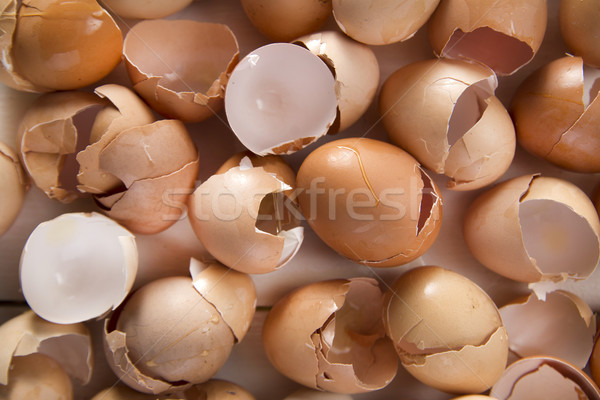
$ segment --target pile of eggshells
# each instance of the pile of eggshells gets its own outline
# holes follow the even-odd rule
[[[534,58],[545,35],[549,7],[545,0],[496,1],[490,0],[324,0],[240,1],[249,22],[271,42],[242,55],[232,28],[221,23],[165,18],[190,6],[191,1],[91,0],[8,0],[3,3],[0,81],[13,89],[41,94],[23,116],[15,136],[16,150],[0,142],[0,234],[4,234],[18,217],[28,189],[42,191],[50,201],[72,203],[85,196],[93,202],[95,211],[65,213],[31,230],[19,261],[20,288],[30,310],[0,325],[0,399],[74,399],[72,378],[83,384],[93,380],[93,357],[105,357],[116,382],[92,399],[255,399],[251,393],[233,382],[214,378],[254,323],[258,294],[253,277],[283,269],[299,252],[308,229],[341,258],[376,272],[302,284],[280,296],[269,309],[260,334],[265,355],[280,375],[304,387],[286,399],[364,399],[391,384],[402,369],[426,387],[456,399],[600,399],[600,345],[595,346],[596,316],[581,297],[560,285],[592,276],[600,257],[600,201],[570,181],[532,171],[505,179],[519,145],[541,162],[596,179],[600,169],[600,45],[600,6],[592,0],[560,0],[560,30],[567,54],[524,76],[508,107],[495,94],[502,78],[516,73]],[[413,265],[435,244],[446,217],[444,194],[453,202],[466,191],[472,200],[455,228],[482,269],[528,286],[528,294],[500,306],[474,281],[443,265]],[[141,277],[138,239],[163,232],[185,217],[210,259],[189,259],[189,273],[148,280]],[[231,156],[213,175],[199,183],[202,161],[188,127],[216,117],[229,126],[246,151]],[[406,41],[425,28],[433,53],[430,59],[408,63],[381,82],[377,48]],[[344,135],[374,105],[390,141]],[[88,321],[103,320],[103,354],[94,354]],[[119,64],[127,70],[128,84],[110,82],[110,74]],[[287,158],[305,148],[299,168],[291,168]],[[374,279],[382,269],[396,271],[391,280]],[[331,19],[336,29],[320,30]]]

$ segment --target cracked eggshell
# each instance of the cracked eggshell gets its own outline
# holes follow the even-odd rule
[[[28,182],[18,157],[14,150],[0,141],[0,192],[2,195],[0,197],[0,237],[8,230],[19,214],[22,207],[26,192],[28,188]]]
[[[596,128],[600,121],[600,98],[598,90],[600,71],[585,68],[581,57],[564,56],[543,66],[530,75],[518,88],[512,100],[510,108],[515,124],[518,142],[530,153],[563,168],[578,172],[600,172],[600,140]]]
[[[395,377],[398,362],[391,343],[385,335],[381,318],[382,293],[374,280],[367,278],[356,278],[347,280],[335,280],[319,282],[300,287],[282,298],[273,306],[265,321],[262,334],[263,346],[268,358],[278,371],[287,377],[310,388],[349,394],[377,390],[386,386]]]
[[[122,185],[116,192],[99,194],[94,197],[107,215],[134,232],[148,234],[156,233],[165,230],[180,219],[186,202],[193,189],[197,177],[199,161],[197,150],[184,124],[178,120],[161,120],[150,124],[134,127],[122,131],[99,152],[98,158],[100,170],[108,172],[120,180]]]
[[[508,353],[508,337],[496,305],[482,289],[467,278],[455,272],[438,267],[429,266],[416,268],[405,273],[394,283],[386,293],[384,301],[383,318],[387,334],[392,339],[404,368],[421,382],[443,391],[454,393],[479,393],[490,388],[501,375],[506,365]]]
[[[207,251],[222,263],[231,268],[246,273],[259,274],[271,272],[287,263],[297,252],[303,240],[303,227],[299,226],[299,222],[283,200],[283,192],[291,188],[261,167],[234,167],[224,173],[214,175],[196,189],[189,200],[189,221],[195,233]],[[261,213],[269,203],[273,203],[270,212]],[[261,225],[261,221],[267,224],[274,226]]]
[[[226,25],[186,20],[146,20],[135,25],[125,36],[123,54],[129,76],[135,90],[155,111],[169,118],[179,119],[188,122],[199,122],[210,117],[222,108],[224,93],[231,73],[238,61],[239,50],[237,41],[233,33]]]
[[[497,75],[510,75],[531,61],[541,45],[547,25],[548,9],[546,0],[507,0],[503,1],[487,0],[442,0],[430,19],[428,25],[429,40],[435,54],[444,58],[470,59],[483,63],[493,69]]]
[[[532,283],[544,281],[560,282],[569,279],[585,279],[594,271],[600,256],[600,223],[594,205],[586,194],[572,183],[556,178],[526,175],[502,182],[477,197],[466,213],[463,228],[464,239],[470,251],[483,265],[501,275],[517,281]]]
[[[431,59],[410,64],[396,71],[384,82],[380,95],[380,112],[384,126],[389,135],[391,142],[406,150],[427,168],[439,174],[448,176],[447,187],[456,190],[474,190],[492,183],[505,173],[513,159],[516,145],[515,130],[510,116],[498,98],[493,95],[497,84],[497,78],[491,70],[483,65],[459,60],[441,60]]]
[[[596,330],[596,320],[593,312],[583,299],[572,293],[562,290],[557,290],[545,294],[545,299],[540,299],[534,293],[510,303],[500,308],[500,312],[509,336],[509,349],[519,357],[533,356],[541,354],[557,357],[571,363],[579,368],[585,367],[592,352]]]
[[[366,111],[373,101],[379,85],[380,73],[377,59],[373,51],[366,45],[359,43],[336,31],[325,31],[301,37],[293,41],[296,44],[300,44],[319,57],[333,70],[335,78],[335,88],[338,101],[339,119],[339,131],[343,131],[356,122]]]
[[[247,16],[252,24],[265,36],[275,42],[286,42],[298,37],[304,35],[317,31],[322,27],[330,15],[332,10],[331,0],[281,0],[277,1],[259,0],[242,0],[241,3]]]
[[[75,378],[83,384],[89,383],[92,374],[93,360],[92,342],[88,328],[83,323],[65,324],[56,324],[45,320],[29,310],[11,319],[0,326],[0,336],[4,342],[0,350],[0,385],[6,385],[11,386],[11,366],[15,358],[22,358],[32,355],[40,354],[54,361],[59,367],[58,369]],[[50,363],[50,361],[39,359],[41,363]],[[16,396],[15,400],[26,398]]]
[[[335,88],[335,79],[326,64],[304,47],[288,43],[273,43],[261,47],[249,53],[235,68],[228,83],[225,99],[225,109],[228,121],[233,131],[244,146],[258,155],[275,154],[290,154],[312,143],[327,133],[334,124],[337,116],[337,100]]]
[[[23,249],[20,262],[20,280],[23,294],[30,307],[41,317],[55,323],[66,324],[84,321],[102,316],[119,305],[131,289],[136,276],[138,264],[138,256],[135,238],[131,233],[111,219],[96,213],[69,213],[39,224],[30,235]]]
[[[5,1],[1,4],[2,14],[1,28],[5,33],[0,42],[0,46],[5,57],[0,75],[0,80],[7,85],[19,90],[38,92],[56,90],[71,90],[89,85],[108,75],[120,63],[123,41],[121,31],[110,15],[94,0],[71,2],[52,0]]]
[[[600,400],[600,393],[598,388],[594,383],[582,370],[563,360],[547,356],[536,356],[523,358],[509,365],[496,384],[492,388],[490,395],[499,400],[530,400],[533,394],[545,399],[578,400]]]
[[[346,34],[355,40],[370,45],[385,45],[409,39],[425,24],[438,5],[439,0],[411,0],[407,1],[389,0],[380,1],[349,0],[333,0],[333,15],[340,29]]]
[[[178,12],[182,10],[192,3],[193,0],[172,0],[167,2],[160,0],[101,0],[102,3],[107,10],[124,18],[143,19],[149,19],[162,18]]]
[[[600,25],[597,23],[600,19],[600,9],[594,0],[561,0],[559,11],[559,25],[562,38],[569,49],[574,55],[582,57],[585,63],[596,68],[600,68],[600,49],[597,44],[600,37]]]
[[[385,142],[364,138],[348,138],[333,141],[319,147],[307,156],[298,171],[297,182],[299,193],[298,200],[306,220],[321,239],[333,249],[350,260],[374,267],[391,267],[407,263],[421,256],[434,242],[441,228],[442,200],[440,192],[435,184],[422,169],[417,161],[402,149]]]

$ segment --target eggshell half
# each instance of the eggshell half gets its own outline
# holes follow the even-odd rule
[[[8,146],[1,142],[0,143],[0,237],[8,230],[19,214],[22,207],[26,191],[28,187],[27,183],[27,179],[20,162],[17,154]]]
[[[428,31],[430,43],[436,55],[443,57],[475,60],[489,66],[499,75],[510,75],[531,61],[541,45],[546,29],[548,14],[547,0],[442,0],[428,22]]]
[[[600,223],[593,204],[584,192],[572,183],[556,178],[526,175],[502,182],[477,197],[469,208],[465,217],[463,229],[465,241],[470,251],[483,265],[501,275],[520,282],[561,281],[568,279],[584,279],[594,271],[600,256]]]
[[[600,37],[600,25],[596,22],[600,20],[600,9],[594,0],[560,0],[559,16],[560,30],[563,39],[567,46],[574,55],[582,57],[585,63],[600,69],[600,50],[597,44]]]
[[[189,122],[199,122],[214,115],[222,108],[225,89],[232,71],[238,60],[239,49],[235,36],[226,25],[186,20],[148,20],[137,23],[125,36],[123,53],[129,76],[135,90],[152,108],[164,116]]]
[[[583,299],[572,293],[562,290],[557,290],[546,294],[544,299],[539,299],[533,294],[510,303],[499,309],[508,333],[510,350],[520,357],[532,356],[541,354],[560,358],[580,368],[585,367],[592,352],[596,330],[596,320],[593,312]]]
[[[335,88],[338,101],[339,119],[339,131],[343,131],[356,122],[366,111],[372,102],[379,86],[380,73],[377,59],[373,51],[366,45],[359,43],[336,31],[325,31],[301,37],[292,41],[296,44],[300,44],[319,57],[333,70],[336,79]]]
[[[277,301],[266,318],[262,335],[264,349],[269,359],[278,371],[289,378],[310,388],[340,393],[360,393],[383,388],[395,377],[398,362],[391,343],[385,335],[380,317],[382,296],[376,282],[368,278],[355,278],[348,280],[336,280],[319,282],[300,287]]]
[[[566,56],[550,62],[534,72],[520,85],[514,96],[510,107],[516,129],[518,142],[529,152],[560,167],[579,172],[600,172],[600,139],[596,127],[600,122],[600,96],[597,91],[598,86],[591,81],[589,87],[584,80],[586,73],[581,57]],[[589,96],[589,103],[584,99]]]
[[[162,18],[175,13],[187,7],[194,0],[173,0],[166,2],[162,0],[102,0],[102,3],[107,10],[124,18],[149,19]]]
[[[10,383],[10,374],[11,364],[15,357],[23,357],[35,354],[42,354],[55,361],[61,369],[84,384],[90,381],[92,374],[93,361],[92,342],[88,328],[83,323],[65,324],[57,324],[46,321],[31,311],[27,311],[11,319],[0,326],[0,335],[3,341],[3,345],[0,349],[0,385],[6,385]]]
[[[459,60],[439,60],[431,59],[410,64],[396,71],[384,82],[380,95],[380,112],[384,126],[392,142],[410,153],[427,168],[448,177],[447,187],[456,190],[471,190],[483,187],[493,182],[506,172],[514,157],[516,142],[514,126],[508,113],[498,98],[493,95],[498,82],[493,72],[483,65]]]

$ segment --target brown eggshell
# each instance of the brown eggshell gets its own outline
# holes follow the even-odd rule
[[[328,392],[311,389],[303,388],[305,389],[300,389],[287,396],[286,396],[284,400],[352,400],[352,397],[348,395]]]
[[[574,55],[582,57],[585,63],[600,69],[600,49],[598,46],[598,40],[600,37],[600,25],[597,23],[600,19],[600,9],[594,0],[561,0],[559,11],[559,25],[561,34],[564,41],[569,49]]]
[[[434,242],[441,226],[442,199],[436,185],[421,168],[416,160],[400,148],[384,142],[365,138],[350,138],[333,141],[319,147],[307,156],[298,171],[297,184],[300,192],[298,199],[304,215],[310,225],[320,238],[334,250],[353,261],[375,267],[387,267],[400,265],[412,261],[424,253]]]
[[[519,360],[508,366],[502,376],[492,389],[490,395],[500,400],[522,400],[531,399],[531,394],[536,393],[542,398],[554,398],[564,400],[580,400],[584,399],[595,400],[600,399],[600,393],[598,388],[588,376],[578,368],[560,359],[547,356],[529,357]]]
[[[498,179],[509,167],[513,158],[516,144],[515,131],[511,118],[499,99],[492,95],[498,83],[493,72],[483,65],[457,60],[439,60],[431,59],[410,64],[396,71],[384,82],[380,95],[380,114],[391,141],[409,152],[426,167],[449,178],[446,187],[456,190],[471,190],[483,187]]]
[[[465,396],[456,397],[452,399],[450,400],[498,400],[494,398],[489,396],[481,395],[467,395]]]
[[[226,25],[185,20],[146,20],[135,25],[126,35],[123,52],[129,76],[137,93],[155,110],[166,117],[180,119],[187,122],[199,122],[215,114],[222,108],[224,93],[230,75],[238,60],[239,49],[236,38]],[[147,43],[152,43],[152,49],[148,47]]]
[[[379,86],[380,71],[377,59],[373,51],[366,45],[359,43],[336,31],[326,31],[305,36],[295,39],[294,43],[302,45],[326,62],[334,72],[336,80],[336,92],[338,100],[339,120],[339,131],[343,131],[356,122],[366,111],[372,102]]]
[[[110,15],[94,0],[85,0],[74,2],[68,2],[53,0],[31,0],[20,4],[14,33],[11,56],[14,70],[33,85],[46,90],[71,90],[89,85],[108,75],[120,63],[123,41],[121,31]]]
[[[557,178],[541,177],[534,175],[526,175],[502,182],[479,196],[471,205],[465,217],[463,229],[466,244],[471,252],[483,265],[499,274],[514,280],[531,283],[542,281],[563,281],[567,279],[583,279],[591,274],[595,268],[600,256],[599,242],[600,224],[594,206],[586,194],[573,184]]]
[[[22,207],[26,191],[28,187],[26,175],[21,166],[18,155],[8,146],[0,141],[0,193],[2,193],[0,200],[0,237],[8,230],[18,215]]]
[[[194,0],[172,0],[167,2],[160,0],[101,0],[102,3],[107,10],[124,18],[147,19],[162,18],[175,13],[187,7]]]
[[[600,381],[600,342],[598,339],[600,336],[597,332],[595,339],[594,345],[591,356],[589,360],[589,367],[591,375],[595,383],[598,385]]]
[[[385,336],[380,317],[382,295],[375,280],[367,278],[356,278],[348,280],[336,280],[313,283],[294,290],[277,302],[267,316],[263,329],[263,346],[269,359],[278,371],[289,378],[308,387],[340,393],[357,393],[380,389],[387,385],[395,376],[397,367],[397,358],[393,353],[391,342]]]
[[[532,356],[542,354],[557,357],[573,364],[579,368],[584,368],[588,361],[594,345],[594,338],[596,331],[596,320],[593,312],[583,299],[572,293],[560,289],[546,294],[544,299],[538,299],[533,293],[525,298],[516,300],[500,308],[500,312],[509,336],[509,346],[511,351],[520,357]]]
[[[491,387],[500,376],[505,367],[508,354],[507,334],[496,306],[486,293],[472,281],[455,272],[437,267],[419,267],[403,274],[390,288],[386,294],[384,302],[383,319],[387,333],[395,345],[403,366],[415,377],[426,384],[444,391],[456,393],[479,393]]]
[[[291,188],[261,167],[235,167],[224,173],[214,175],[197,188],[191,196],[189,219],[193,230],[204,246],[212,255],[228,267],[242,272],[262,274],[270,272],[282,266],[293,257],[300,246],[303,238],[303,227],[296,226],[273,233],[259,229],[257,225],[262,200]],[[266,217],[278,220],[278,214]]]
[[[78,144],[85,141],[83,132],[79,132],[79,128],[87,122],[80,119],[89,119],[86,112],[105,105],[105,101],[90,93],[70,91],[46,94],[35,101],[24,116],[19,128],[17,141],[18,149],[24,167],[36,185],[45,192],[48,197],[65,202],[70,202],[82,195],[72,187],[64,186],[75,186],[74,177],[77,167],[72,167],[66,161],[80,150]],[[70,177],[64,177],[67,172]]]
[[[340,29],[350,37],[362,43],[373,45],[385,45],[409,39],[425,24],[438,5],[439,0],[413,0],[399,2],[395,0],[374,1],[370,0],[333,0],[333,14]]]
[[[184,392],[185,396],[187,396],[182,399],[222,400],[255,400],[254,396],[249,392],[237,384],[223,380],[217,379],[212,379],[204,383],[192,387]]]
[[[506,1],[484,0],[442,0],[428,23],[429,42],[438,57],[472,59],[487,65],[495,71],[497,75],[510,75],[531,61],[541,45],[546,29],[548,13],[546,0],[510,0]]]
[[[247,16],[255,27],[264,35],[273,41],[278,42],[286,42],[298,37],[304,35],[314,32],[320,29],[331,14],[332,8],[331,0],[280,0],[275,2],[266,0],[242,0],[241,3]]]
[[[221,174],[227,172],[230,168],[239,167],[243,158],[247,157],[250,161],[253,167],[262,167],[265,171],[276,175],[277,178],[292,188],[296,188],[296,174],[286,161],[281,156],[275,155],[271,155],[259,156],[249,151],[243,151],[233,155],[223,163],[215,173],[216,174]]]
[[[152,395],[134,390],[124,385],[114,385],[99,392],[89,400],[163,400],[165,397]],[[169,397],[169,399],[173,399],[173,397]]]
[[[567,56],[555,60],[543,66],[528,77],[519,87],[512,100],[511,111],[516,129],[518,142],[529,152],[563,168],[579,172],[600,172],[600,139],[595,128],[600,120],[600,97],[596,92],[587,107],[584,101],[584,72],[582,58]]]
[[[56,361],[65,372],[83,383],[89,382],[92,374],[93,358],[91,338],[89,331],[83,323],[71,324],[55,324],[42,319],[32,311],[28,311],[0,325],[0,336],[4,342],[0,349],[0,385],[6,385],[10,378],[10,368],[12,360],[16,357],[40,353]]]

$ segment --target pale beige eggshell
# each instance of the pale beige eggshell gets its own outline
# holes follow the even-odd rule
[[[351,396],[345,394],[341,394],[304,388],[296,391],[285,397],[284,400],[352,400]]]
[[[557,357],[571,363],[579,368],[585,367],[592,352],[596,330],[596,321],[594,313],[584,300],[575,294],[562,290],[557,290],[546,294],[544,299],[539,299],[533,293],[524,298],[518,299],[500,308],[500,312],[509,336],[509,349],[519,357],[539,355],[547,355]]]
[[[331,0],[281,0],[277,1],[261,0],[242,0],[241,3],[244,10],[250,21],[259,31],[262,34],[275,42],[286,42],[298,37],[304,35],[317,31],[321,28],[330,16],[332,9]]]
[[[298,288],[277,301],[266,318],[262,333],[263,346],[269,359],[278,371],[289,378],[310,388],[348,394],[365,392],[383,388],[395,377],[398,362],[391,343],[385,336],[379,315],[382,297],[375,280],[367,278],[353,278],[318,282]],[[343,341],[342,346],[351,350],[337,356],[331,346],[337,336]],[[336,322],[341,326],[336,328]]]
[[[239,50],[236,38],[232,32],[226,25],[185,20],[146,20],[135,25],[125,37],[123,53],[129,76],[137,93],[155,110],[166,117],[180,119],[187,122],[199,122],[215,114],[222,108],[225,89],[232,71],[238,61]],[[152,44],[150,49],[148,43]]]
[[[14,150],[0,141],[0,193],[2,193],[0,204],[0,237],[8,230],[19,214],[23,204],[28,185],[27,179],[18,157]]]
[[[124,18],[147,19],[162,18],[175,13],[187,7],[194,0],[171,0],[167,2],[160,0],[101,0],[101,2],[107,10]]]
[[[38,353],[43,354],[55,360],[67,374],[75,378],[84,384],[90,381],[92,375],[93,361],[93,354],[91,337],[88,329],[83,323],[67,324],[55,324],[42,319],[32,311],[27,311],[11,319],[0,326],[0,336],[4,344],[0,347],[0,386],[9,383],[10,366],[14,357],[25,356]]]
[[[600,19],[600,9],[594,0],[561,0],[559,10],[559,24],[562,37],[567,46],[574,55],[582,57],[587,64],[600,69],[600,49],[597,42],[600,38],[600,25],[597,23]]]
[[[456,190],[471,190],[480,188],[493,182],[506,172],[513,159],[516,145],[515,131],[511,118],[499,99],[492,95],[498,83],[493,71],[483,65],[460,60],[442,60],[430,59],[409,64],[393,73],[383,84],[379,100],[380,112],[384,126],[392,142],[409,152],[426,167],[439,174],[448,176],[447,187]]]
[[[162,400],[165,398],[161,396],[152,395],[134,390],[127,386],[118,384],[118,385],[112,386],[102,390],[92,397],[90,400]],[[171,397],[170,396],[169,399],[176,400]]]
[[[454,393],[479,393],[491,387],[500,376],[506,364],[508,353],[508,339],[501,317],[495,304],[483,290],[470,280],[455,272],[438,267],[429,266],[416,268],[405,273],[391,286],[385,296],[383,318],[387,333],[394,343],[402,364],[411,374],[424,383],[441,390]]]
[[[385,45],[409,39],[425,24],[438,5],[439,0],[411,0],[407,1],[389,0],[333,0],[333,15],[340,29],[351,38],[363,43],[373,45]]]
[[[18,356],[13,358],[9,374],[9,382],[7,386],[0,385],[0,398],[3,400],[73,400],[73,387],[70,378],[57,362],[51,358],[40,353],[33,353],[25,356]]]
[[[373,51],[367,46],[351,39],[337,31],[324,31],[297,38],[293,42],[304,46],[314,54],[318,56],[332,68],[336,80],[335,89],[338,100],[339,120],[339,131],[343,131],[356,122],[366,111],[373,101],[379,85],[380,74],[378,61]]]
[[[543,281],[563,281],[567,279],[584,279],[593,272],[600,256],[600,224],[594,205],[584,192],[573,184],[557,178],[543,177],[531,174],[507,180],[479,195],[469,208],[465,217],[463,228],[465,241],[470,251],[483,265],[499,274],[514,280],[531,283]],[[577,253],[584,257],[578,261],[573,260],[560,271],[553,271],[543,265],[538,265],[534,258],[529,255],[525,245],[522,225],[519,217],[521,204],[531,200],[549,200],[552,205],[563,205],[560,210],[567,210],[574,215],[571,220],[580,222],[581,236],[566,242],[564,237],[552,247],[558,250],[566,246],[574,249],[583,243],[582,239],[587,239],[585,247],[578,248]],[[590,242],[597,243],[587,247]],[[531,226],[542,226],[538,223]]]
[[[546,0],[507,0],[503,1],[487,0],[442,0],[430,19],[428,25],[429,41],[436,55],[440,57],[469,59],[478,61],[489,66],[499,75],[510,75],[531,61],[541,45],[547,25],[548,9]]]
[[[226,266],[241,272],[261,274],[270,272],[282,266],[294,256],[301,244],[303,237],[303,229],[300,225],[274,234],[260,230],[256,227],[261,201],[269,194],[282,192],[291,188],[261,167],[235,167],[222,174],[213,175],[196,189],[189,200],[189,221],[195,233],[207,251]],[[286,249],[286,245],[292,248]]]
[[[600,96],[597,92],[586,107],[584,100],[584,64],[580,57],[565,56],[550,62],[534,72],[520,85],[513,97],[510,109],[514,120],[519,144],[532,154],[563,168],[579,172],[600,172],[600,139],[595,128],[600,122]]]
[[[63,187],[61,172],[68,157],[79,151],[78,144],[79,135],[84,133],[79,132],[74,120],[79,115],[95,107],[99,108],[105,105],[105,101],[90,93],[84,92],[67,91],[51,93],[44,95],[34,102],[24,116],[18,131],[17,144],[23,166],[36,185],[45,192],[48,197],[65,202],[70,202],[83,195],[76,190]]]
[[[600,391],[591,379],[582,370],[563,360],[548,356],[534,356],[521,359],[509,365],[496,384],[492,388],[490,395],[500,400],[522,400],[531,399],[531,394],[535,393],[545,399],[580,400],[584,399],[595,400],[600,399]]]

